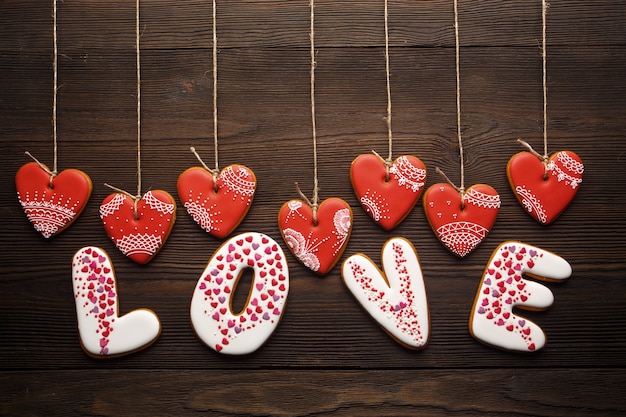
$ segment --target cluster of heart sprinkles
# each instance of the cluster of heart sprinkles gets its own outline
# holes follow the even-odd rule
[[[517,306],[532,310],[545,309],[553,303],[554,298],[550,290],[539,283],[525,279],[522,274],[527,273],[539,279],[563,280],[571,275],[571,268],[567,262],[556,255],[526,244],[511,241],[503,243],[495,250],[491,260],[485,269],[481,283],[478,288],[476,297],[470,320],[470,331],[477,339],[494,346],[510,350],[533,351],[540,349],[544,346],[546,337],[540,327],[534,323],[513,313],[513,308]]]
[[[196,286],[191,303],[190,312],[192,324],[199,338],[208,346],[218,352],[226,354],[246,354],[254,351],[268,339],[281,319],[289,290],[289,275],[287,263],[283,252],[278,243],[268,236],[261,233],[247,232],[236,236],[228,240],[214,253]],[[239,279],[246,269],[253,270],[254,276],[248,300],[242,311],[238,313],[232,311],[232,298]]]
[[[95,332],[100,349],[99,354],[108,355],[109,349],[110,335],[114,332],[117,309],[117,297],[115,281],[110,275],[112,268],[108,261],[107,257],[91,247],[87,247],[77,254],[72,265],[74,280],[74,294],[81,312],[85,317],[89,317],[91,321],[96,321]]]
[[[414,248],[410,242],[402,238],[392,238],[384,245],[382,253],[382,259],[385,275],[384,277],[374,263],[367,257],[359,254],[349,257],[344,263],[342,270],[342,276],[345,284],[369,315],[395,339],[409,348],[418,349],[425,347],[429,336],[429,319],[427,299],[420,266]]]

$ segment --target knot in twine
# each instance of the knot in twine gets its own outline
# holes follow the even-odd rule
[[[50,177],[49,180],[49,186],[52,190],[53,186],[53,180],[58,174],[58,172],[56,168],[52,170],[49,169],[46,165],[41,162],[36,158],[28,151],[25,151],[25,154],[35,161],[41,169],[42,169],[47,173],[48,173]]]

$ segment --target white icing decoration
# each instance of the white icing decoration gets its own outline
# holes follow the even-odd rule
[[[501,244],[494,252],[491,260],[485,269],[476,297],[469,321],[470,333],[478,340],[492,346],[508,350],[525,352],[539,350],[545,346],[546,337],[542,329],[532,321],[513,313],[513,307],[532,309],[545,309],[552,305],[554,298],[552,292],[546,287],[538,282],[526,280],[522,275],[528,273],[539,279],[560,281],[570,277],[572,270],[567,261],[557,255],[521,242],[509,241]]]
[[[429,313],[426,293],[423,278],[419,261],[413,245],[408,240],[397,237],[387,241],[383,247],[381,256],[384,273],[380,270],[372,260],[365,256],[360,254],[350,256],[342,265],[342,277],[347,287],[361,305],[376,322],[391,336],[405,346],[416,349],[424,347],[428,341],[429,333]]]
[[[153,343],[160,334],[161,326],[158,318],[152,310],[142,309],[134,310],[121,317],[118,316],[118,297],[115,277],[110,259],[104,250],[96,247],[84,247],[76,252],[73,259],[72,268],[72,279],[79,333],[82,347],[90,356],[101,357],[117,356],[134,352]]]
[[[199,280],[193,294],[190,310],[191,321],[195,331],[200,340],[215,351],[226,354],[240,355],[254,352],[270,337],[282,317],[289,289],[289,273],[286,258],[279,244],[270,237],[262,233],[248,232],[230,238],[213,254]],[[253,269],[254,276],[247,304],[239,314],[232,311],[231,302],[233,292],[242,273],[247,269]]]

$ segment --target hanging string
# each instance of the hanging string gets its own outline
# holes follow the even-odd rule
[[[137,149],[137,192],[135,196],[124,190],[106,183],[104,185],[111,189],[127,196],[133,200],[134,204],[134,215],[137,220],[139,217],[137,207],[138,203],[141,199],[142,180],[141,175],[141,77],[140,54],[140,0],[136,0],[135,15],[135,38],[136,58],[137,104],[136,108],[137,118],[137,141],[136,145]]]
[[[464,182],[464,155],[462,139],[461,124],[461,110],[460,87],[460,51],[458,13],[458,1],[454,0],[454,18],[455,40],[456,79],[456,101],[457,123],[457,136],[459,149],[460,163],[460,186],[457,187],[442,170],[437,167],[436,172],[440,174],[446,181],[460,193],[462,197],[461,202],[461,209],[464,209],[464,195],[465,191]]]
[[[547,0],[542,0],[542,70],[542,81],[543,103],[543,155],[533,149],[531,145],[521,139],[516,139],[520,144],[525,147],[534,155],[544,163],[545,169],[544,179],[546,179],[548,175],[548,162],[549,158],[548,151],[548,127],[547,104],[547,44],[546,39],[547,17],[547,13],[549,6]]]
[[[135,29],[136,39],[136,67],[137,89],[137,191],[136,198],[137,200],[141,198],[142,183],[141,172],[141,77],[140,54],[140,0],[136,0],[136,25]]]
[[[458,0],[454,0],[454,17],[455,39],[455,49],[456,71],[456,95],[457,117],[457,134],[460,158],[460,192],[464,193],[465,188],[464,185],[464,157],[461,128],[461,109],[460,86],[460,49],[459,34],[458,11]]]
[[[543,99],[543,114],[544,122],[543,129],[544,151],[543,160],[548,160],[547,129],[547,51],[546,38],[547,16],[548,5],[547,0],[542,0],[542,77]]]
[[[53,167],[51,171],[46,165],[41,162],[28,151],[25,151],[25,154],[38,164],[40,168],[50,175],[49,183],[49,187],[53,189],[53,179],[58,173],[57,163],[58,165],[57,128],[57,103],[58,81],[58,50],[57,19],[57,0],[53,0],[53,9],[52,13],[53,23],[53,98],[52,103],[53,153]]]
[[[212,29],[213,43],[212,47],[213,67],[213,128],[214,150],[215,166],[214,175],[219,172],[218,147],[218,118],[217,95],[217,69],[218,71],[217,62],[217,31],[216,26],[217,22],[216,7],[216,0],[213,0],[212,19]]]
[[[389,41],[388,9],[388,0],[384,0],[384,20],[385,42],[385,53],[386,75],[387,103],[387,115],[385,120],[387,125],[388,133],[388,158],[385,162],[386,170],[386,180],[389,181],[389,169],[392,163],[392,144],[393,140],[392,135],[392,107],[391,98],[390,75]]]
[[[312,130],[313,152],[314,173],[313,178],[314,183],[312,200],[309,200],[300,189],[297,182],[295,185],[298,192],[312,208],[313,220],[313,224],[317,226],[317,211],[319,200],[318,173],[317,152],[316,112],[315,109],[315,76],[316,62],[315,58],[316,54],[315,45],[315,40],[314,11],[315,7],[314,0],[310,0],[310,54],[311,58],[310,77],[310,88],[311,108]]]
[[[53,136],[53,167],[51,177],[53,177],[57,175],[57,101],[58,79],[58,47],[57,24],[57,0],[53,0],[53,74],[53,97],[52,114]],[[52,178],[49,180],[52,181]]]

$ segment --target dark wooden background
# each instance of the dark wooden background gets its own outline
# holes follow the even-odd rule
[[[386,155],[383,0],[318,0],[316,9],[318,142],[321,197],[341,196],[352,206],[355,216],[353,233],[344,257],[360,251],[377,260],[384,241],[396,235],[411,239],[420,256],[429,297],[432,331],[429,347],[416,353],[392,341],[359,307],[342,284],[338,267],[321,279],[290,257],[291,290],[283,322],[262,349],[247,357],[219,356],[196,339],[189,323],[188,309],[194,285],[219,242],[198,228],[179,203],[178,220],[164,249],[145,267],[130,262],[107,239],[98,215],[99,204],[109,192],[104,182],[135,191],[135,101],[134,0],[59,0],[59,168],[80,168],[91,176],[95,190],[84,213],[71,228],[47,242],[28,223],[15,196],[14,175],[28,160],[25,149],[51,165],[52,39],[51,2],[36,0],[0,0],[0,416],[142,416],[233,415],[558,416],[623,415],[626,411],[626,215],[626,8],[621,0],[552,1],[548,19],[549,151],[570,149],[582,156],[586,169],[583,185],[570,208],[551,227],[541,227],[517,203],[506,181],[505,166],[510,156],[522,149],[515,139],[521,138],[542,149],[541,8],[539,0],[460,1],[462,118],[466,156],[466,185],[484,181],[499,190],[503,204],[495,227],[480,247],[462,261],[442,247],[429,227],[420,204],[393,233],[382,232],[359,207],[348,178],[351,160],[373,149]],[[307,0],[218,0],[220,148],[221,166],[239,162],[252,168],[258,177],[258,190],[249,214],[236,231],[263,231],[282,243],[275,218],[282,203],[297,196],[293,183],[298,180],[308,195],[312,186],[312,153],[309,90],[309,5]],[[208,162],[212,160],[211,2],[196,0],[142,0],[143,189],[160,188],[175,195],[177,175],[197,163],[188,146],[195,146]],[[429,171],[428,186],[442,180],[435,172],[437,165],[458,183],[452,0],[390,0],[394,156],[411,153],[423,159]],[[556,252],[572,263],[573,275],[565,284],[548,284],[557,299],[549,311],[526,314],[545,329],[549,341],[544,351],[526,356],[487,348],[471,338],[466,324],[482,270],[497,244],[514,238]],[[102,246],[112,258],[117,273],[122,314],[138,307],[152,308],[162,320],[162,336],[147,350],[116,360],[93,360],[79,348],[69,266],[74,252],[86,245]]]

